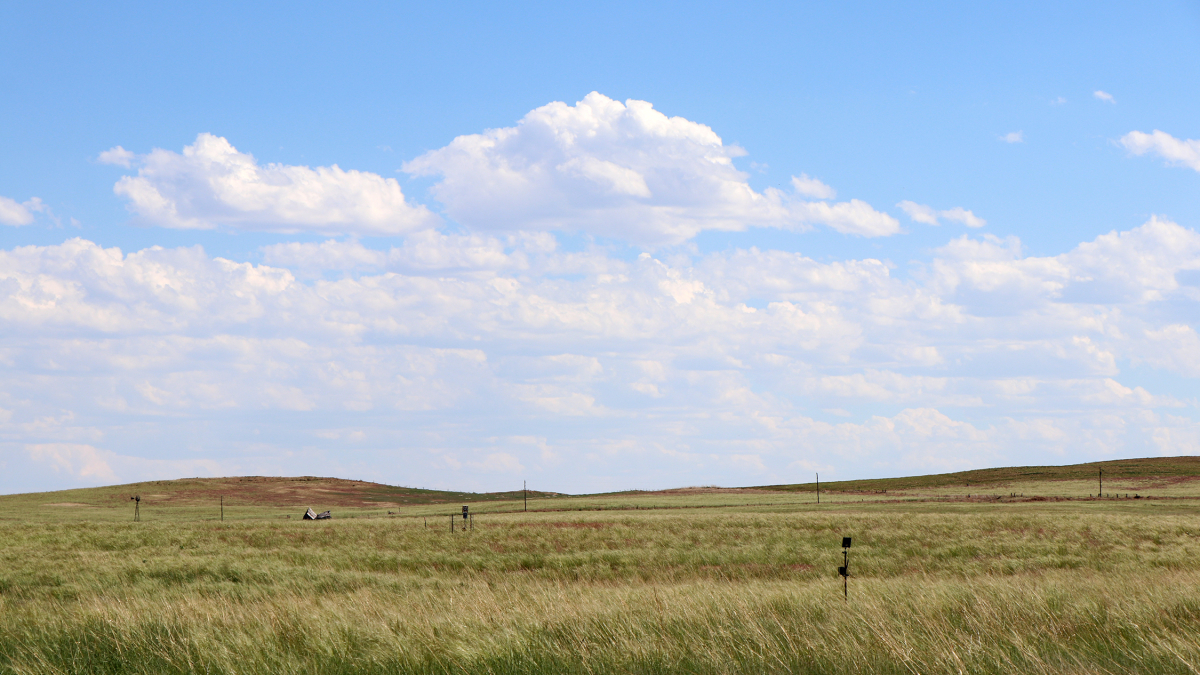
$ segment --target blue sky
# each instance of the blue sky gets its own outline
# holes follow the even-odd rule
[[[440,4],[148,4],[9,3],[0,15],[0,492],[188,475],[329,474],[422,486],[493,490],[520,482],[567,491],[804,481],[818,469],[832,479],[949,470],[979,466],[1200,453],[1196,384],[1200,371],[1200,192],[1200,4],[860,3],[831,6],[774,3]]]

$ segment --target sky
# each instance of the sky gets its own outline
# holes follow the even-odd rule
[[[739,486],[923,474],[986,467],[1200,453],[1200,2],[511,3],[45,3],[0,4],[0,494],[195,476],[324,475],[419,487],[488,491],[530,488],[574,493],[706,485]]]

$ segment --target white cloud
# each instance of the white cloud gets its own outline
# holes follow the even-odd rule
[[[64,442],[24,444],[24,453],[29,460],[25,470],[35,474],[49,473],[58,486],[94,485],[141,481],[166,477],[230,475],[229,469],[233,468],[208,459],[165,459],[124,455],[86,443]]]
[[[1138,359],[1160,368],[1182,373],[1192,377],[1200,377],[1200,337],[1192,326],[1184,324],[1172,324],[1156,330],[1148,330],[1145,335],[1151,348],[1139,355]]]
[[[939,216],[947,220],[960,223],[968,227],[975,228],[982,227],[987,224],[985,220],[976,216],[972,212],[961,207],[955,207],[951,209],[940,211]]]
[[[1110,94],[1104,91],[1100,90],[1093,91],[1093,97],[1099,100],[1110,103],[1115,103],[1114,97]]]
[[[963,234],[901,276],[876,258],[820,261],[792,252],[753,249],[626,258],[599,251],[562,251],[542,235],[413,233],[387,250],[373,250],[354,240],[278,245],[263,250],[270,265],[253,265],[212,257],[198,247],[125,252],[80,239],[0,251],[0,452],[76,480],[126,479],[152,472],[187,476],[236,467],[252,472],[337,473],[428,485],[497,489],[485,477],[524,469],[550,489],[588,490],[646,485],[771,482],[790,465],[832,464],[851,474],[960,468],[1000,462],[1029,463],[1050,453],[1062,461],[1187,450],[1199,430],[1186,379],[1175,393],[1124,377],[1125,363],[1158,370],[1165,380],[1200,377],[1194,287],[1180,284],[1200,269],[1200,233],[1155,217],[1137,228],[1103,235],[1056,256],[1027,256],[1018,239]],[[136,470],[138,454],[173,462]],[[278,265],[311,270],[309,282]],[[539,444],[520,440],[536,427]],[[452,458],[466,473],[445,472]]]
[[[900,232],[899,222],[890,215],[875,210],[867,203],[856,199],[850,201],[831,204],[824,202],[796,202],[791,205],[791,212],[804,221],[822,224],[842,233],[870,237],[888,236]]]
[[[739,231],[751,226],[803,229],[807,224],[825,224],[840,232],[865,236],[884,236],[900,232],[896,220],[858,200],[835,204],[803,201],[800,196],[833,197],[833,189],[804,175],[794,180],[791,194],[772,188],[759,193],[749,186],[746,175],[735,167],[732,159],[746,153],[738,147],[725,145],[710,127],[678,117],[667,117],[644,101],[630,100],[622,103],[593,92],[571,107],[558,101],[531,111],[514,126],[460,137],[403,165],[412,175],[440,177],[430,192],[443,204],[450,218],[477,230],[557,230],[582,232],[652,245],[683,242],[704,230]]]
[[[268,264],[290,268],[305,277],[318,277],[328,271],[365,273],[370,272],[395,271],[412,273],[520,270],[529,268],[531,257],[543,258],[557,248],[557,242],[552,235],[545,233],[517,233],[501,238],[470,234],[463,235],[447,234],[434,230],[424,230],[408,235],[400,246],[394,246],[385,251],[367,248],[356,240],[329,240],[319,243],[304,243],[292,242],[265,246],[263,260]],[[563,257],[564,267],[576,272],[589,264],[587,254]]]
[[[47,211],[46,207],[39,198],[35,197],[22,203],[0,195],[0,224],[15,226],[20,226],[32,223],[35,218],[34,213]]]
[[[118,145],[108,150],[102,152],[97,156],[97,161],[101,163],[119,166],[130,169],[136,158],[136,154]]]
[[[1050,105],[1057,106],[1064,105],[1067,101],[1066,97],[1058,96],[1050,101]]]
[[[1025,139],[1024,138],[1023,131],[1013,131],[999,137],[999,140],[1009,144],[1018,143],[1023,143]]]
[[[425,228],[438,222],[423,206],[407,203],[396,179],[386,179],[373,173],[342,169],[336,166],[314,168],[277,164],[259,165],[252,155],[240,152],[224,138],[202,132],[181,154],[161,149],[137,157],[138,175],[122,177],[114,186],[115,193],[129,200],[128,206],[142,223],[172,228],[207,229],[218,227],[279,232],[316,232],[328,234],[394,235]],[[132,160],[130,153],[119,146],[101,154],[101,160],[119,164]]]
[[[481,461],[467,463],[473,468],[482,472],[496,472],[517,473],[524,470],[524,467],[516,457],[508,453],[490,453]]]
[[[836,190],[817,179],[802,173],[800,177],[792,177],[791,181],[794,189],[797,194],[823,200],[834,199],[836,196]]]
[[[551,235],[540,233],[518,233],[501,239],[478,235],[448,235],[432,230],[425,230],[406,237],[403,246],[391,248],[388,257],[389,268],[399,270],[442,270],[519,269],[526,266],[525,255],[553,250],[557,243]]]
[[[1148,153],[1157,154],[1171,164],[1190,168],[1200,172],[1200,140],[1180,140],[1158,129],[1149,134],[1138,131],[1133,131],[1120,138],[1120,144],[1135,155],[1142,155]]]
[[[915,203],[911,201],[906,200],[898,203],[897,206],[908,215],[910,219],[916,222],[932,225],[939,225],[938,216],[938,212],[930,206]]]
[[[377,271],[385,268],[388,256],[385,252],[366,248],[356,240],[346,241],[328,240],[321,243],[303,243],[293,242],[269,245],[263,248],[263,261],[270,265],[290,268],[301,271],[305,276],[319,276],[324,270],[336,270],[344,272],[364,270]]]
[[[26,449],[31,459],[48,465],[56,472],[62,472],[73,478],[78,478],[93,481],[116,482],[117,478],[106,458],[113,454],[101,451],[91,445],[63,443],[29,444]]]
[[[986,225],[986,220],[975,216],[972,211],[959,207],[938,211],[929,206],[905,200],[897,204],[897,207],[906,213],[910,219],[916,222],[932,225],[940,225],[941,219],[960,223],[972,228],[978,228]]]

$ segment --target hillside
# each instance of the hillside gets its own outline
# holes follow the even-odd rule
[[[489,505],[487,511],[521,510],[522,491],[483,493],[430,490],[327,477],[249,477],[191,478],[47,492],[0,496],[0,520],[28,519],[125,518],[132,516],[131,496],[140,495],[143,512],[153,518],[214,518],[299,517],[307,508],[340,510],[339,514],[356,514],[367,517],[402,513],[415,516],[444,515],[464,504]],[[833,503],[846,500],[911,501],[1005,497],[1083,499],[1098,493],[1097,472],[1104,471],[1105,491],[1131,496],[1195,499],[1200,496],[1200,457],[1130,459],[1061,466],[1008,467],[909,477],[821,482],[821,494]],[[814,498],[815,483],[730,488],[709,487],[568,496],[557,492],[529,491],[531,511],[688,508],[743,504],[802,503]]]
[[[141,496],[145,505],[177,507],[211,507],[223,498],[228,506],[293,507],[302,509],[312,506],[324,509],[332,508],[430,505],[444,503],[456,504],[519,500],[523,491],[477,493],[430,490],[386,485],[372,482],[323,477],[274,477],[249,476],[218,478],[191,478],[144,482],[102,487],[0,496],[0,508],[11,508],[21,505],[99,507],[128,507],[131,495]],[[529,498],[543,498],[557,495],[549,492],[529,491]]]
[[[894,478],[821,482],[821,491],[840,492],[869,492],[950,488],[993,490],[1016,484],[1027,484],[1085,481],[1095,483],[1101,470],[1105,480],[1114,484],[1135,481],[1141,485],[1162,487],[1200,481],[1200,457],[1194,456],[1126,459],[1058,466],[1030,466],[991,468],[950,473]],[[816,491],[815,483],[757,486],[751,489],[772,491],[801,492]]]

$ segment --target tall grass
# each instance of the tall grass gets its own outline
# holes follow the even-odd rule
[[[993,673],[1194,672],[1200,665],[1200,569],[1195,538],[1200,521],[1193,516],[1083,512],[1046,506],[941,513],[920,511],[757,514],[694,513],[545,514],[478,519],[474,533],[425,530],[419,521],[23,525],[0,532],[0,673],[222,673],[813,672]],[[849,602],[834,574],[842,535],[854,536]]]

